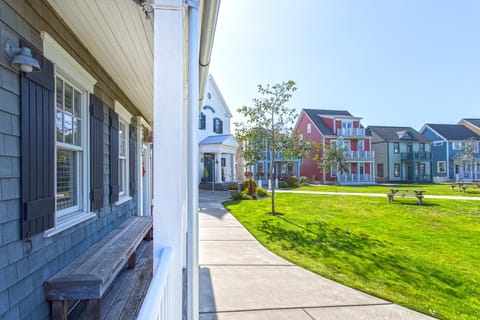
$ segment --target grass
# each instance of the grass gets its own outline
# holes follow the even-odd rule
[[[379,185],[363,186],[347,186],[325,185],[313,185],[296,188],[293,190],[317,191],[340,192],[376,193],[388,193],[391,188],[412,189],[426,190],[426,195],[437,195],[460,196],[480,196],[480,188],[467,188],[465,192],[458,192],[456,187],[453,192],[450,184],[380,184]]]
[[[280,214],[276,215],[269,214],[270,198],[254,201],[228,201],[223,204],[260,242],[272,251],[294,263],[319,274],[352,287],[441,319],[477,319],[480,314],[480,201],[427,199],[424,206],[417,206],[414,198],[398,198],[391,204],[384,198],[305,194],[276,194],[276,207]]]

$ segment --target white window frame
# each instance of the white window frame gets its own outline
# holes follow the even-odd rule
[[[342,129],[352,129],[353,127],[353,120],[342,120],[341,126],[342,124]]]
[[[437,173],[446,173],[446,161],[437,161]],[[441,164],[443,163],[444,170],[440,170],[440,164]]]
[[[307,123],[306,128],[307,135],[308,134],[312,133],[311,132],[311,123]]]
[[[463,146],[463,141],[452,141],[452,150],[461,150]]]
[[[357,141],[357,150],[360,151],[364,151],[365,149],[365,140],[361,139]]]
[[[115,205],[119,205],[123,203],[132,199],[129,193],[129,184],[130,180],[129,165],[130,158],[129,149],[129,126],[131,123],[132,116],[120,102],[116,101],[114,103],[115,107],[114,107],[119,117],[119,131],[120,129],[120,124],[125,124],[125,130],[124,134],[125,140],[125,157],[122,159],[125,160],[125,173],[123,181],[120,181],[120,172],[118,176],[119,178],[119,190],[122,189],[121,183],[124,183],[123,188],[123,192],[119,192],[119,200],[113,204]],[[120,159],[120,133],[119,136],[119,170],[121,170]]]
[[[77,159],[77,164],[79,165],[78,194],[78,207],[58,211],[55,215],[55,223],[54,227],[44,232],[44,237],[50,237],[71,227],[86,220],[96,217],[96,213],[90,211],[90,200],[88,196],[90,193],[90,148],[89,144],[90,126],[88,107],[89,103],[89,94],[94,92],[94,86],[97,80],[92,76],[61,46],[47,33],[42,30],[41,35],[43,42],[44,56],[54,63],[54,67],[55,87],[57,77],[61,78],[77,89],[81,94],[81,100],[82,108],[81,112],[82,126],[81,125],[82,156]],[[57,145],[66,149],[77,149],[74,145],[56,144],[54,149],[55,169],[55,175],[54,180],[56,193],[57,188],[56,183],[56,176],[57,168],[56,164],[57,154]],[[56,117],[56,112],[54,112],[54,117]],[[82,168],[80,172],[80,164]],[[56,118],[54,122],[56,125]]]

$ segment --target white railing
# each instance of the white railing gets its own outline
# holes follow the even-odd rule
[[[338,128],[337,130],[337,134],[338,136],[355,137],[361,137],[365,136],[365,129],[363,128]]]
[[[172,262],[172,249],[167,247],[162,249],[158,266],[153,273],[153,277],[138,316],[137,319],[168,320],[173,319],[172,300],[173,291],[171,283],[172,281],[172,272],[171,268]]]
[[[341,182],[373,182],[375,181],[373,175],[369,174],[340,174],[342,175],[338,175],[338,181]]]
[[[345,155],[348,160],[361,160],[359,159],[366,160],[374,160],[375,158],[375,151],[345,151]]]

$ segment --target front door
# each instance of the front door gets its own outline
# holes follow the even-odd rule
[[[407,168],[407,181],[412,181],[413,179],[413,167],[412,165],[408,165]]]
[[[213,182],[213,178],[214,166],[213,168],[214,162],[214,155],[212,154],[204,154],[204,159],[203,178],[203,182]]]

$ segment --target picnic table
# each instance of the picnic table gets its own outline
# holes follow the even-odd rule
[[[480,189],[480,183],[464,182],[458,182],[456,183],[452,183],[451,185],[452,191],[455,191],[455,187],[458,187],[458,192],[462,191],[464,192],[469,188],[476,188]]]
[[[418,205],[422,205],[423,200],[424,196],[425,190],[407,189],[402,189],[392,188],[388,194],[387,192],[387,196],[390,204],[393,200],[395,196],[408,197],[413,197],[417,198],[418,201]]]

